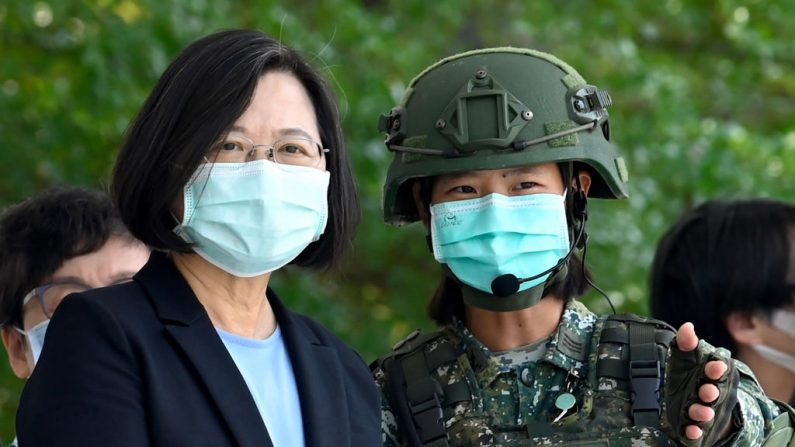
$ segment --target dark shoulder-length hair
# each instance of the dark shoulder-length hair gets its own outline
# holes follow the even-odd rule
[[[700,336],[710,343],[736,351],[736,345],[725,324],[726,316],[736,312],[747,314],[759,313],[766,315],[778,308],[793,303],[792,264],[793,231],[795,231],[795,206],[786,203],[765,199],[732,201],[709,201],[687,213],[663,236],[657,248],[651,271],[651,309],[654,317],[666,321],[676,327],[688,321],[693,322]]]
[[[303,84],[314,106],[322,144],[331,151],[327,153],[327,169],[331,174],[328,192],[329,214],[327,226],[321,238],[306,248],[294,262],[299,265],[322,268],[330,268],[351,244],[359,216],[358,200],[349,156],[345,148],[338,111],[333,93],[321,74],[296,52],[261,32],[253,30],[230,30],[206,36],[185,48],[164,72],[128,130],[114,168],[111,191],[124,222],[134,236],[154,248],[167,251],[190,252],[192,247],[172,232],[177,223],[171,212],[173,205],[183,194],[183,189],[199,166],[211,145],[220,139],[248,107],[259,78],[269,71],[283,71],[293,74]]]

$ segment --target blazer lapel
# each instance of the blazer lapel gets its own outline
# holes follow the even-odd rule
[[[296,380],[302,412],[306,446],[316,447],[330,447],[349,446],[351,442],[349,430],[349,411],[345,392],[342,366],[334,349],[323,344],[306,324],[284,306],[274,292],[268,289],[269,300],[281,329],[289,354]]]
[[[153,252],[148,262],[135,278],[148,292],[151,300],[167,332],[186,355],[203,381],[238,444],[242,447],[273,447],[269,435],[246,384],[233,360],[220,339],[206,312],[195,296],[187,283],[172,263],[163,253]]]

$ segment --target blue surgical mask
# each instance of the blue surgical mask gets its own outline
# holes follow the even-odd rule
[[[37,363],[41,353],[45,339],[46,332],[50,322],[49,318],[39,323],[25,331],[19,330],[22,334],[24,334],[31,349],[32,355],[33,355],[34,365]]]
[[[512,274],[519,278],[534,276],[554,266],[569,251],[569,237],[563,196],[554,194],[535,194],[510,197],[495,193],[481,198],[441,203],[431,206],[431,231],[434,255],[437,261],[444,263],[461,282],[486,293],[492,293],[491,284],[496,277],[505,274]],[[550,274],[521,284],[520,290],[526,290],[545,281]]]
[[[265,159],[244,163],[218,163],[201,165],[184,190],[184,220],[174,230],[183,240],[196,244],[194,250],[207,261],[227,272],[238,277],[251,277],[274,271],[292,261],[311,243],[320,239],[327,222],[327,193],[330,175],[327,171],[307,167],[278,164]]]

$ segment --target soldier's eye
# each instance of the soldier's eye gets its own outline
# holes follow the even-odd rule
[[[473,187],[465,185],[463,185],[454,188],[450,191],[458,193],[471,194],[476,193],[476,191]]]
[[[525,181],[527,182],[522,182],[514,187],[514,189],[520,189],[518,190],[526,189],[530,189],[538,187],[539,185],[538,183],[530,181]]]

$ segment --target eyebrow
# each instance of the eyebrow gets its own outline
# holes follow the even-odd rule
[[[290,128],[283,128],[276,131],[277,136],[281,137],[288,136],[294,136],[296,135],[305,137],[310,139],[314,139],[307,131],[301,128],[295,127]],[[234,125],[230,127],[230,131],[234,131],[243,133],[248,135],[248,130],[244,127],[238,125]]]
[[[298,135],[303,136],[312,140],[312,136],[308,132],[301,128],[286,128],[284,129],[278,129],[277,134],[281,136],[294,135]]]
[[[506,177],[509,176],[525,174],[532,174],[537,173],[538,169],[536,166],[522,166],[524,167],[519,167],[508,171],[504,174]]]
[[[511,169],[504,173],[504,177],[524,174],[532,174],[538,171],[538,166],[523,166],[517,168]],[[464,172],[445,174],[442,177],[447,181],[453,181],[474,176],[476,171],[468,171]]]
[[[437,180],[446,181],[455,181],[459,180],[463,178],[473,177],[475,174],[471,171],[467,172],[455,173],[445,174],[441,175]]]

